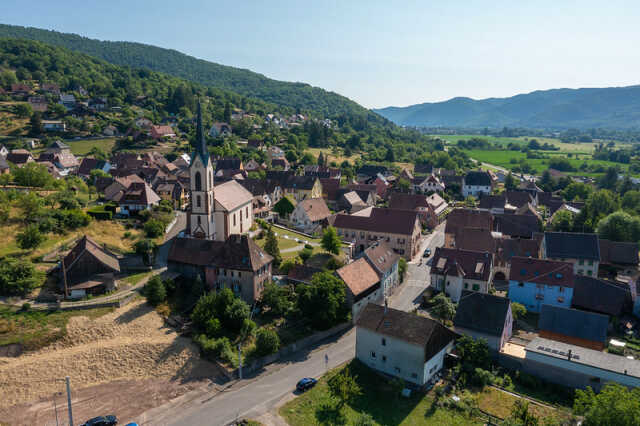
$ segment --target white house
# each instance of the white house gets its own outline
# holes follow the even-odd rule
[[[294,227],[308,233],[314,232],[320,226],[322,221],[329,217],[331,213],[323,198],[313,198],[303,200],[297,204],[291,215],[291,221]]]
[[[477,198],[483,195],[489,195],[492,191],[492,180],[490,174],[484,171],[470,171],[464,176],[463,182],[462,193],[464,197],[473,196]]]
[[[431,284],[433,288],[442,291],[450,297],[454,302],[458,302],[464,290],[487,293],[491,284],[492,277],[493,257],[492,253],[458,249],[438,247],[432,259],[431,276]]]
[[[458,335],[434,320],[410,313],[372,304],[368,304],[362,311],[356,323],[356,358],[371,368],[412,383],[421,386],[430,381],[443,367],[445,355],[454,349],[455,340]]]

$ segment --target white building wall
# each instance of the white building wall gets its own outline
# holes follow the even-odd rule
[[[526,351],[525,360],[531,360],[543,364],[549,365],[591,377],[600,378],[600,382],[614,382],[622,384],[626,386],[635,387],[640,386],[640,378],[617,373],[578,363],[578,362],[548,356],[534,352]]]
[[[423,376],[422,383],[426,383],[436,374],[443,368],[445,355],[450,352],[451,352],[454,346],[454,341],[452,341],[444,348],[433,357],[424,364]]]

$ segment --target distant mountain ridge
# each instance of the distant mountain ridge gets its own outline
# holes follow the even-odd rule
[[[287,82],[274,80],[249,70],[231,67],[195,58],[177,51],[139,43],[129,42],[100,41],[73,34],[35,28],[0,24],[0,38],[12,38],[34,40],[62,47],[102,59],[113,64],[153,70],[189,80],[204,85],[233,91],[242,95],[255,97],[278,105],[312,111],[324,116],[333,116],[344,113],[365,115],[369,120],[384,121],[382,118],[353,101],[336,93],[302,83]]]
[[[640,84],[635,86],[602,88],[556,89],[537,91],[506,98],[491,98],[478,100],[462,97],[458,97],[442,102],[420,104],[404,107],[390,107],[373,110],[399,125],[425,127],[493,128],[510,127],[517,127],[547,129],[562,129],[575,128],[579,129],[596,128],[625,129],[640,128]]]

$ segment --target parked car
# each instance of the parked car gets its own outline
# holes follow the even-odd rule
[[[317,381],[316,379],[312,378],[303,378],[298,382],[296,386],[296,390],[303,392],[311,388],[316,385]]]
[[[427,258],[431,256],[431,252],[432,253],[430,248],[428,248],[424,251],[423,256],[425,258]]]
[[[93,418],[89,420],[80,426],[113,426],[117,425],[118,421],[115,415],[108,415],[106,416],[101,416]]]

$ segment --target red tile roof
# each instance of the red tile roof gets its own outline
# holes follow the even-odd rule
[[[363,258],[357,260],[336,270],[336,272],[349,288],[353,295],[357,296],[378,283],[379,283],[380,279],[378,275],[371,265]]]
[[[542,284],[567,287],[573,288],[574,284],[574,280],[573,265],[568,262],[561,262],[542,259],[538,259],[522,257],[513,257],[511,260],[511,266],[509,280],[521,282],[532,282],[538,284]]]
[[[356,216],[352,215],[338,214],[335,219],[334,224],[335,228],[362,230],[376,232],[381,232],[397,234],[412,235],[418,219],[415,211],[377,208],[372,208],[370,216]]]

